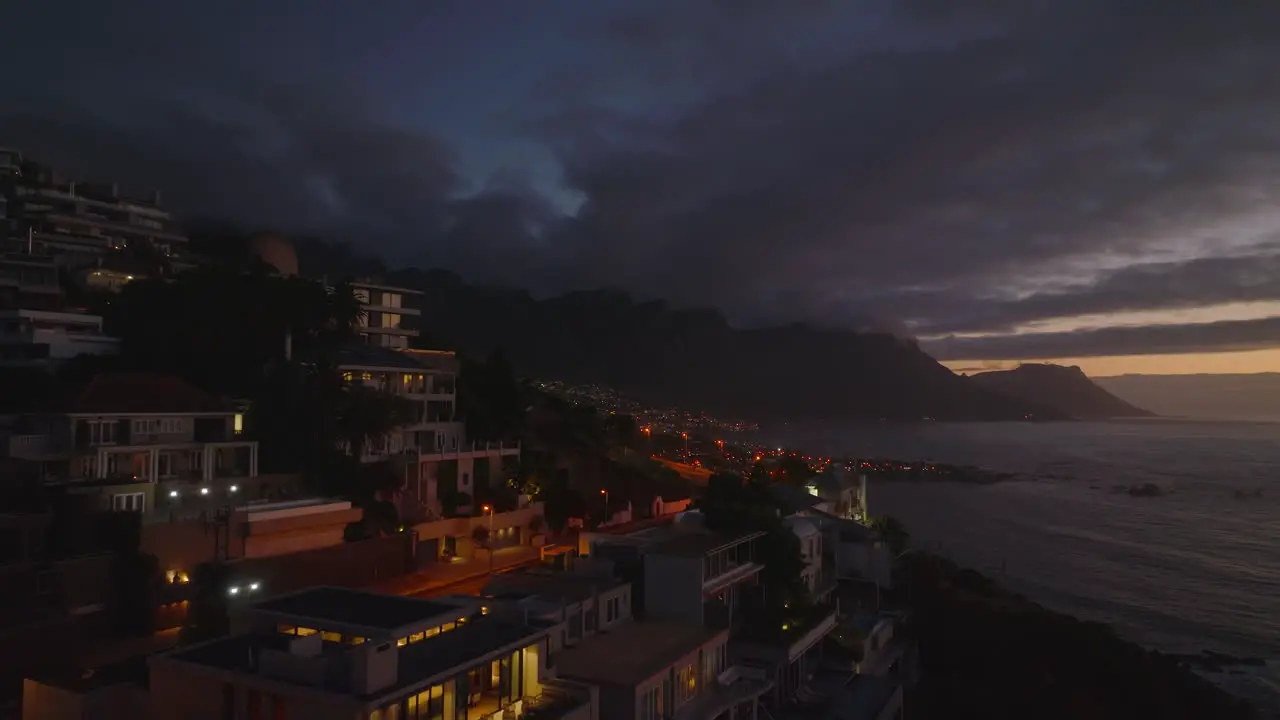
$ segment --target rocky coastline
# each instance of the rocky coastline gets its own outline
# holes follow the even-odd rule
[[[1237,698],[1193,671],[1209,671],[1252,660],[1213,655],[1179,656],[1148,650],[1119,637],[1110,627],[1054,612],[1002,587],[993,580],[936,555],[912,551],[899,558],[892,599],[910,612],[907,626],[917,642],[920,654],[920,682],[907,702],[920,717],[956,717],[1129,720],[1243,720],[1262,717],[1247,701]]]

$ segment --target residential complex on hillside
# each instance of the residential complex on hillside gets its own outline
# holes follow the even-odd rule
[[[338,362],[345,382],[398,395],[411,403],[413,416],[410,422],[366,444],[361,457],[362,462],[383,462],[398,458],[404,467],[406,488],[399,500],[402,517],[441,517],[445,510],[442,496],[475,496],[476,484],[506,483],[506,465],[517,463],[520,453],[519,443],[467,442],[466,427],[457,411],[457,359],[453,352],[407,348],[409,339],[417,335],[417,330],[407,326],[406,318],[418,316],[419,310],[410,307],[414,291],[359,280],[351,284],[364,312],[358,330],[362,343],[342,351]]]
[[[5,250],[19,250],[38,255],[54,257],[65,267],[110,266],[129,251],[153,253],[172,262],[182,262],[188,240],[169,213],[161,207],[159,192],[131,193],[124,191],[117,184],[78,180],[24,157],[16,151],[0,151],[0,167],[9,171],[0,173],[0,192],[5,196],[4,217],[8,232]]]
[[[7,457],[34,462],[43,483],[61,486],[71,493],[95,496],[103,509],[171,513],[186,508],[206,508],[216,501],[230,503],[238,493],[246,492],[258,474],[258,443],[242,437],[243,417],[234,407],[177,380],[145,375],[97,375],[84,389],[60,406],[18,418],[7,440]]]

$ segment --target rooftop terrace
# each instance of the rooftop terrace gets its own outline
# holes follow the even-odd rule
[[[719,635],[727,635],[727,630],[713,631],[700,626],[647,621],[625,623],[583,640],[581,645],[558,654],[555,662],[561,675],[589,682],[633,685],[650,677],[706,644]]]
[[[459,608],[455,605],[434,602],[425,599],[381,594],[337,587],[317,587],[269,599],[254,605],[254,612],[286,616],[293,621],[310,623],[323,628],[326,624],[374,629],[388,633],[448,616],[458,616]]]

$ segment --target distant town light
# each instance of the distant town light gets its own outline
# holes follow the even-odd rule
[[[260,589],[260,582],[254,582],[249,585],[249,591],[256,591]]]
[[[209,490],[206,486],[206,488],[201,488],[200,490],[200,494],[203,495],[207,495],[209,494]]]
[[[238,595],[241,589],[237,586],[231,586],[228,591],[229,594],[233,596]]]
[[[169,497],[172,498],[176,498],[180,495],[179,494],[177,490],[171,490],[169,493]]]
[[[233,484],[229,488],[229,492],[234,493],[238,491],[238,486]]]

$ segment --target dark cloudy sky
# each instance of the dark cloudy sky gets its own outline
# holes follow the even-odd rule
[[[0,95],[0,142],[70,170],[160,189],[174,208],[266,227],[344,237],[396,261],[449,266],[472,278],[550,291],[608,285],[688,304],[712,304],[744,323],[800,320],[856,327],[869,318],[924,338],[928,349],[960,366],[1032,358],[1084,358],[1097,371],[1188,371],[1229,361],[1241,369],[1280,368],[1280,172],[1280,5],[1272,0],[315,0],[41,0],[3,4],[0,67],[9,68]]]

